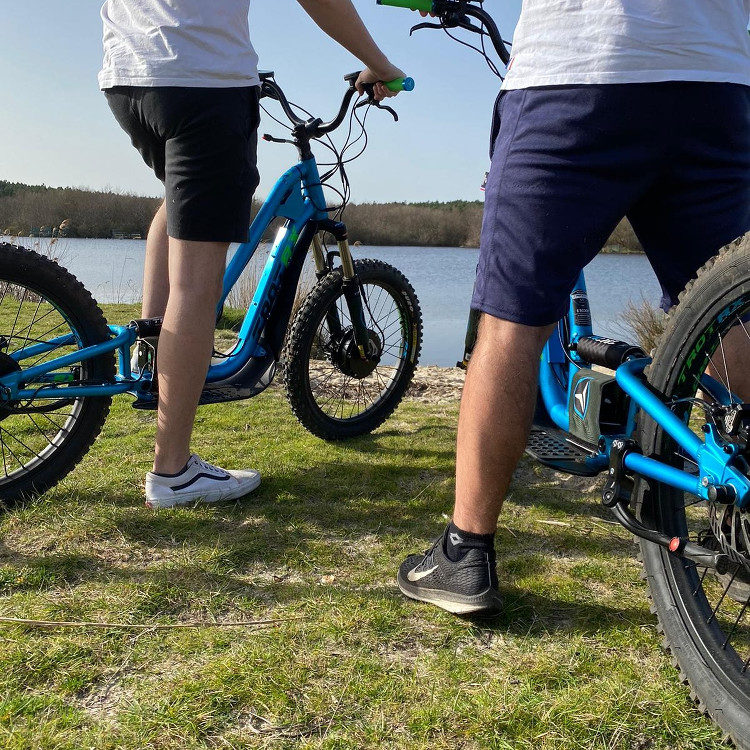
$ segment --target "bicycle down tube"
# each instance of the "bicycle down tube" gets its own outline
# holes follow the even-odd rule
[[[217,312],[221,310],[229,293],[254,255],[268,226],[277,218],[284,218],[288,221],[279,231],[266,263],[257,289],[243,321],[236,346],[219,364],[212,365],[208,373],[207,384],[233,376],[250,358],[259,354],[259,341],[272,305],[303,229],[308,222],[326,219],[325,200],[315,159],[311,158],[300,162],[282,175],[261,208],[250,228],[247,242],[239,246],[225,272],[222,295]],[[129,356],[125,356],[138,337],[130,326],[108,326],[114,338],[48,361],[26,370],[8,374],[2,379],[9,399],[76,398],[90,396],[110,396],[123,394],[132,389],[134,382],[129,373]],[[118,350],[123,369],[114,383],[62,387],[67,374],[54,372]],[[54,340],[20,350],[14,354],[18,361],[41,355],[69,342]],[[19,388],[22,382],[43,382],[51,373],[55,373],[47,387]]]

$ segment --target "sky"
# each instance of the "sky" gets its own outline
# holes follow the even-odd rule
[[[112,117],[96,81],[101,61],[100,0],[0,0],[0,91],[3,99],[0,120],[0,179],[53,186],[73,186],[159,195],[163,190]],[[478,54],[450,40],[442,31],[424,31],[409,38],[409,27],[420,19],[410,11],[376,5],[375,0],[354,0],[371,33],[390,59],[416,80],[416,90],[391,100],[401,119],[395,124],[387,114],[373,111],[368,118],[369,146],[363,157],[349,167],[354,202],[478,199],[483,195],[479,189],[489,162],[488,145],[492,108],[500,84]],[[272,70],[288,97],[327,120],[336,111],[344,91],[342,76],[363,66],[317,29],[294,0],[251,0],[251,34],[263,69]],[[279,175],[297,159],[294,147],[260,142],[259,163],[262,179],[258,195],[266,194]],[[484,7],[492,13],[505,37],[511,38],[522,0],[487,0]],[[265,117],[260,131],[282,136],[281,128]]]

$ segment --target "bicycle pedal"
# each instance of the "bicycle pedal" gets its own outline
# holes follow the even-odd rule
[[[139,410],[149,410],[153,411],[157,410],[158,406],[158,397],[156,395],[150,398],[144,398],[140,397],[135,400],[132,404],[132,408]]]
[[[596,447],[586,447],[573,441],[563,432],[553,427],[534,424],[532,428],[527,442],[526,453],[540,463],[562,472],[582,476],[596,476],[607,468],[606,459],[601,458]]]

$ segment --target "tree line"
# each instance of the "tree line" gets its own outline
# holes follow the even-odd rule
[[[117,234],[146,236],[151,221],[161,199],[124,193],[28,185],[0,180],[0,233],[13,236],[28,236],[44,229],[58,228],[65,222],[64,235],[71,237],[108,238]],[[348,226],[351,240],[367,245],[384,245],[474,247],[479,245],[483,205],[481,201],[452,201],[445,202],[349,204],[343,217]],[[640,247],[629,225],[623,222],[615,231],[608,244],[616,250],[637,251]]]
[[[27,236],[38,233],[43,228],[58,228],[63,222],[67,222],[65,234],[71,237],[86,237],[99,238],[112,237],[114,232],[145,235],[159,203],[157,199],[128,194],[70,188],[53,188],[45,186],[32,186],[0,181],[0,233],[13,236]]]

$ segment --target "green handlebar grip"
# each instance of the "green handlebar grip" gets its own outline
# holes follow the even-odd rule
[[[377,0],[377,4],[381,5],[404,8],[421,11],[431,12],[433,8],[433,4],[432,0]]]
[[[399,78],[389,82],[385,83],[386,88],[393,92],[397,93],[403,91],[409,92],[414,90],[415,86],[414,80],[410,77],[406,77],[404,78]]]

